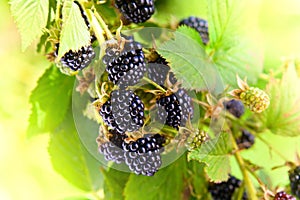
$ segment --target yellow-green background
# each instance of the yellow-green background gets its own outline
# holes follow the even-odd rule
[[[26,138],[27,119],[30,112],[30,106],[28,102],[28,98],[38,78],[49,64],[45,57],[34,52],[34,47],[24,52],[20,52],[20,36],[17,31],[9,11],[9,7],[6,1],[0,0],[0,63],[1,67],[0,74],[0,145],[0,200],[11,200],[62,199],[65,197],[76,196],[80,194],[78,190],[72,186],[52,169],[49,157],[47,153],[47,148],[49,137],[45,134],[29,139]],[[300,0],[256,0],[251,2],[253,6],[248,7],[249,19],[253,18],[253,22],[260,29],[261,37],[256,41],[261,42],[265,56],[266,62],[265,64],[268,69],[278,67],[283,56],[293,56],[300,55]],[[296,145],[300,143],[299,137],[290,142],[290,139],[286,144],[282,142],[282,138],[278,136],[276,144],[279,150],[289,153],[289,157],[292,158],[290,144]]]

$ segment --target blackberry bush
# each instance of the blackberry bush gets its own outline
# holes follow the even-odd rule
[[[114,45],[110,46],[106,49],[106,53],[103,58],[103,62],[106,66],[106,70],[109,74],[108,76],[109,80],[116,84],[120,87],[125,88],[125,87],[134,85],[139,82],[141,78],[142,78],[146,71],[145,57],[140,43],[136,42],[130,37],[128,37],[125,42],[124,47],[120,49],[122,47],[117,47]]]
[[[180,104],[182,111],[181,123],[180,126],[185,126],[185,125],[188,120],[193,118],[194,110],[192,105],[191,98],[188,94],[184,89],[179,89],[175,94]]]
[[[137,0],[133,1],[123,0],[115,0],[115,7],[119,9],[120,13],[121,12],[125,19],[131,22],[136,23],[141,23],[147,21],[153,15],[155,11],[154,2],[153,0]]]
[[[292,194],[299,198],[300,198],[300,166],[298,166],[293,169],[289,171],[289,174],[290,186]]]
[[[208,25],[207,21],[201,18],[192,16],[190,17],[189,17],[180,21],[179,24],[180,25],[185,25],[190,27],[194,29],[199,33],[203,43],[204,44],[206,45],[209,41]]]
[[[156,101],[157,108],[157,120],[161,123],[172,127],[178,130],[181,123],[182,115],[182,108],[178,99],[175,94],[172,94],[168,96],[164,96],[160,98]]]
[[[240,187],[242,182],[238,179],[233,176],[229,176],[231,177],[225,182],[217,183],[213,183],[209,184],[208,190],[210,193],[213,199],[214,200],[231,200],[234,192],[236,189]],[[245,192],[242,199],[245,200],[247,199],[246,193]]]
[[[138,96],[134,94],[132,90],[124,90],[116,90],[112,92],[109,100],[105,103],[103,105],[100,110],[100,114],[103,120],[107,125],[120,131],[125,131],[132,132],[138,130],[144,123],[144,105]]]

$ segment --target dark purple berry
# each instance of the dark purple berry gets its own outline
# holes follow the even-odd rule
[[[236,117],[239,118],[244,114],[245,110],[244,105],[241,101],[233,99],[232,100],[224,102],[224,106],[226,110]]]
[[[292,194],[299,198],[300,198],[300,166],[298,166],[293,169],[289,171],[289,176],[291,191]]]
[[[251,147],[254,143],[255,142],[255,138],[253,134],[252,134],[248,131],[246,130],[242,130],[242,134],[238,139],[237,137],[236,141],[240,149],[247,149]]]
[[[194,29],[199,33],[203,43],[204,44],[206,45],[209,41],[208,25],[207,21],[201,18],[192,16],[191,17],[184,19],[178,23],[180,24],[178,25],[185,25],[190,27]]]
[[[184,126],[186,126],[185,125],[188,120],[188,119],[192,119],[193,117],[194,112],[191,100],[191,98],[184,89],[179,89],[175,94],[179,102],[182,109],[182,113],[181,124],[179,125]]]
[[[279,191],[281,192],[276,193],[276,196],[275,194],[274,200],[296,200],[296,198],[291,195],[290,195],[283,191]]]
[[[122,88],[126,88],[127,86],[131,86],[137,84],[144,75],[146,71],[145,57],[140,43],[133,41],[132,37],[128,37],[122,49],[120,49],[114,46],[110,46],[106,49],[106,53],[103,57],[103,62],[106,66],[106,70],[108,73],[108,77],[110,81]]]
[[[141,23],[147,21],[154,13],[155,9],[153,0],[136,0],[132,1],[126,0],[115,0],[115,7],[119,9],[120,13],[121,12],[125,19],[131,22],[136,23]]]

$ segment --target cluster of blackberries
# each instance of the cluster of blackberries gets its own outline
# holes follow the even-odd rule
[[[297,197],[300,198],[300,166],[299,166],[295,167],[296,168],[290,170],[289,173],[289,177],[291,190],[292,194],[293,194]]]
[[[110,133],[109,141],[103,142],[99,145],[99,152],[104,155],[104,158],[108,161],[113,161],[118,164],[124,163],[128,166],[130,170],[136,174],[141,174],[147,176],[153,176],[158,170],[162,163],[161,158],[161,154],[163,151],[163,146],[165,142],[165,137],[159,134],[149,135],[145,135],[144,137],[140,138],[135,141],[126,142],[127,135],[113,129]]]
[[[154,14],[155,10],[154,1],[152,0],[136,0],[132,1],[126,0],[115,0],[115,7],[121,12],[125,19],[131,22],[136,23],[141,23],[146,21]]]
[[[210,183],[208,187],[208,191],[209,191],[213,199],[214,200],[231,200],[234,193],[236,189],[240,187],[242,182],[238,179],[233,176],[230,176],[228,180],[224,182],[218,183]],[[244,200],[248,199],[246,193],[244,193],[242,199]]]

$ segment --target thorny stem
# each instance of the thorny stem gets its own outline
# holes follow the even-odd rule
[[[107,24],[105,22],[96,10],[94,10],[94,14],[97,19],[104,30],[104,33],[105,31],[107,37],[109,40],[113,38],[113,36],[109,29],[108,28]]]
[[[167,91],[159,85],[153,81],[145,77],[143,77],[143,81],[144,80],[151,84],[163,92],[166,93]]]
[[[251,180],[250,179],[248,172],[246,168],[245,163],[239,152],[239,150],[235,140],[232,134],[233,133],[229,133],[231,141],[233,145],[234,151],[235,152],[234,155],[238,164],[243,175],[245,187],[249,197],[249,199],[254,200],[258,200],[257,196],[256,195],[256,190]]]
[[[263,143],[269,147],[269,149],[273,150],[276,154],[279,154],[277,155],[283,159],[283,160],[288,162],[289,160],[288,158],[284,156],[281,152],[276,149],[271,145],[263,138],[259,135],[258,134],[256,135],[255,136],[260,139]]]

